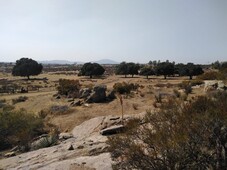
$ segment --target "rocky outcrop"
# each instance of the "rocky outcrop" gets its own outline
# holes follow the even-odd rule
[[[224,83],[223,81],[211,80],[207,81],[209,80],[205,81],[204,91],[207,92],[211,91],[218,90],[222,91],[227,89],[227,87]]]
[[[88,98],[87,98],[86,102],[90,103],[94,102],[95,103],[105,102],[106,100],[106,85],[98,85],[94,87],[92,92]]]
[[[60,144],[50,147],[40,149],[15,156],[12,154],[6,155],[11,157],[0,160],[0,169],[39,169],[44,170],[48,169],[55,170],[69,170],[73,169],[84,170],[112,170],[112,162],[110,153],[107,152],[108,145],[107,144],[107,136],[104,136],[106,132],[112,129],[113,131],[113,127],[122,128],[121,122],[121,118],[117,116],[100,116],[89,120],[84,122],[80,125],[74,128],[71,133],[62,133],[58,136],[62,139],[60,140]],[[127,123],[127,121],[136,116],[138,118],[143,118],[145,113],[141,113],[143,114],[132,116],[125,116],[124,122]],[[49,136],[43,136],[36,140],[38,141],[43,138],[47,138]]]

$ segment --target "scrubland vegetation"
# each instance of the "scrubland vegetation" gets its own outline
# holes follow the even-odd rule
[[[19,147],[22,152],[30,150],[32,141],[44,133],[49,135],[38,148],[51,146],[57,143],[57,136],[59,132],[68,132],[75,126],[92,117],[111,115],[134,115],[146,111],[146,116],[141,120],[136,119],[129,122],[122,133],[108,137],[112,157],[116,162],[115,169],[204,169],[208,168],[221,169],[227,165],[227,152],[225,143],[227,142],[227,106],[226,81],[227,77],[226,64],[217,62],[209,66],[199,65],[191,63],[185,64],[176,64],[168,61],[164,62],[151,61],[147,64],[140,64],[123,62],[118,65],[108,65],[102,66],[96,63],[87,63],[77,66],[72,65],[60,66],[39,66],[39,71],[22,73],[24,65],[31,60],[24,59],[18,61],[10,71],[14,70],[13,75],[29,78],[11,77],[11,72],[2,74],[4,75],[0,82],[0,140],[0,150],[7,150],[15,146]],[[211,88],[205,88],[207,85],[206,80],[215,80],[210,84]],[[121,100],[114,100],[120,96]],[[20,63],[25,60],[26,63]]]
[[[190,103],[184,103],[177,99],[170,99],[161,105],[160,109],[154,112],[148,112],[145,118],[142,122],[138,120],[134,120],[129,124],[124,133],[109,138],[110,149],[112,156],[116,162],[115,169],[206,169],[210,168],[215,169],[225,169],[227,161],[226,159],[227,153],[226,143],[227,141],[227,105],[227,92],[219,92],[208,96],[200,96]]]

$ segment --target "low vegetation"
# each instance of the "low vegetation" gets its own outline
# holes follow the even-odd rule
[[[113,87],[114,91],[121,94],[130,94],[131,91],[136,90],[140,87],[139,86],[138,84],[130,83],[123,82],[121,83],[115,83]]]
[[[126,128],[126,132],[113,137],[109,137],[109,141],[111,154],[116,163],[114,166],[115,169],[191,169],[225,169],[227,165],[227,149],[226,145],[227,141],[227,93],[221,92],[223,93],[216,93],[209,97],[203,96],[198,97],[195,101],[186,104],[177,99],[178,100],[170,100],[166,103],[163,103],[160,110],[153,113],[148,112],[143,123],[134,120],[129,127]]]
[[[12,103],[15,104],[19,103],[20,102],[24,102],[29,98],[26,96],[19,96],[18,98],[14,99],[12,99]]]
[[[9,109],[6,109],[0,110],[0,150],[7,149],[14,146],[19,145],[28,148],[29,142],[35,137],[44,133],[44,124],[42,119],[34,115],[35,114],[28,113],[24,110],[16,111],[14,111],[8,108]]]
[[[59,86],[57,88],[58,92],[60,95],[64,95],[68,96],[69,94],[73,94],[77,95],[79,94],[80,86],[81,86],[79,82],[79,80],[75,80],[63,79],[59,79]]]

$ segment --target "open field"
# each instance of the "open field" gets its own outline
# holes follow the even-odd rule
[[[129,95],[123,95],[123,102],[124,114],[135,114],[143,112],[147,110],[151,110],[155,109],[154,104],[155,100],[155,95],[163,94],[163,96],[174,96],[173,89],[179,89],[178,84],[185,80],[188,80],[188,77],[170,77],[165,80],[162,76],[158,77],[154,76],[148,79],[142,76],[137,76],[133,78],[129,77],[126,78],[122,76],[109,76],[95,79],[91,79],[84,77],[79,77],[75,75],[68,75],[62,74],[48,73],[46,74],[41,74],[30,80],[27,80],[20,77],[14,77],[9,74],[4,76],[3,78],[25,87],[32,86],[38,86],[39,88],[35,90],[28,91],[28,93],[0,94],[0,100],[5,99],[7,104],[12,104],[12,100],[17,98],[20,96],[26,96],[29,98],[24,102],[14,104],[15,109],[20,109],[24,108],[29,112],[33,114],[38,114],[42,110],[48,110],[51,106],[60,105],[66,105],[70,107],[69,113],[61,115],[54,115],[50,113],[48,116],[48,121],[58,126],[61,131],[70,131],[74,127],[82,122],[86,120],[97,116],[114,115],[121,115],[121,110],[120,103],[118,99],[116,99],[110,102],[102,103],[92,103],[87,106],[83,106],[71,107],[68,101],[70,99],[66,98],[56,99],[53,95],[57,93],[56,87],[58,86],[58,79],[72,79],[79,80],[80,84],[84,87],[97,85],[102,84],[107,85],[107,91],[112,90],[115,83],[119,82],[136,83],[140,85],[139,89],[133,92]],[[192,94],[188,95],[188,99],[193,96],[197,95],[201,95],[204,93],[202,85],[198,87],[193,89]]]

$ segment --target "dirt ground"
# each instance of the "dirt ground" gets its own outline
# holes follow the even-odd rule
[[[39,90],[29,91],[28,93],[0,94],[0,100],[5,99],[7,103],[12,104],[12,99],[16,99],[20,96],[27,96],[29,100],[15,104],[15,109],[19,109],[24,108],[29,112],[33,114],[38,114],[42,110],[46,110],[52,106],[57,105],[68,105],[70,108],[70,112],[66,114],[62,115],[49,115],[48,121],[58,126],[61,131],[68,131],[72,130],[72,128],[86,120],[96,116],[113,115],[121,115],[121,110],[120,101],[117,99],[107,103],[92,103],[87,106],[83,106],[71,107],[67,99],[64,98],[60,99],[56,99],[52,96],[57,93],[56,88],[58,84],[58,80],[61,78],[68,79],[79,79],[81,86],[104,84],[107,86],[107,90],[111,90],[116,82],[121,82],[136,83],[140,85],[139,89],[131,94],[123,97],[123,104],[124,114],[135,114],[149,110],[154,110],[155,95],[162,93],[168,96],[173,96],[173,89],[179,89],[178,84],[185,80],[188,80],[188,77],[168,77],[165,81],[162,76],[158,77],[154,76],[148,79],[142,76],[137,76],[133,78],[129,76],[126,78],[122,76],[110,76],[102,78],[95,79],[91,79],[84,77],[79,77],[75,75],[64,75],[52,73],[46,74],[41,74],[35,77],[31,77],[32,79],[28,81],[20,77],[12,77],[11,75],[1,74],[0,78],[4,78],[25,86],[34,85],[39,86]],[[193,89],[192,94],[189,95],[189,98],[194,96],[204,94],[203,85]]]

